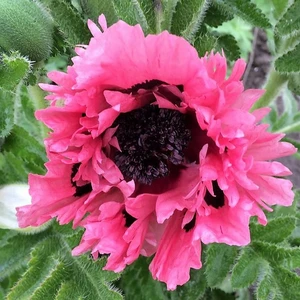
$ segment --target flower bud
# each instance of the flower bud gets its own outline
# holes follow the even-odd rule
[[[32,233],[41,231],[47,227],[48,227],[48,223],[44,224],[43,226],[35,227],[30,226],[23,229],[19,228],[16,213],[16,207],[27,205],[31,203],[31,197],[29,194],[29,186],[26,184],[12,184],[3,186],[0,190],[0,228],[8,229],[12,229],[21,231],[25,233]]]
[[[50,54],[53,42],[53,37],[52,37],[54,25],[50,15],[40,4],[35,1],[29,0],[0,0],[0,46],[4,51],[17,50],[23,55],[27,56],[34,61],[40,61],[48,57]]]

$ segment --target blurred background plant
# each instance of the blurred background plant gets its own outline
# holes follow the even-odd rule
[[[300,83],[300,0],[181,0],[1,0],[0,7],[0,186],[18,182],[26,183],[28,172],[43,174],[46,157],[43,141],[49,130],[34,119],[34,111],[46,107],[45,94],[38,87],[38,82],[47,82],[46,73],[52,70],[65,70],[71,63],[75,45],[88,43],[91,36],[86,24],[88,18],[96,22],[99,15],[104,12],[109,26],[120,19],[130,24],[140,24],[146,34],[167,30],[186,39],[193,44],[201,56],[212,51],[224,51],[230,66],[240,56],[249,62],[244,77],[244,83],[247,88],[265,88],[267,93],[257,102],[256,107],[270,106],[274,109],[264,120],[270,124],[270,131],[287,133],[286,140],[299,147],[300,118],[299,107]],[[124,294],[126,299],[261,299],[300,299],[300,279],[293,270],[300,268],[300,239],[298,202],[299,196],[298,192],[293,207],[276,209],[269,217],[270,221],[268,227],[258,227],[254,220],[251,228],[252,242],[249,246],[242,248],[219,245],[204,246],[203,255],[204,267],[199,271],[193,271],[189,283],[173,292],[167,292],[163,284],[152,280],[148,269],[148,260],[141,258],[123,272],[122,276],[102,270],[106,257],[94,262],[87,256],[71,257],[70,251],[80,239],[82,230],[72,230],[70,226],[59,226],[54,222],[42,232],[28,235],[7,229],[0,229],[0,299],[122,299]],[[293,180],[296,188],[300,188],[300,151],[287,161],[294,173]]]

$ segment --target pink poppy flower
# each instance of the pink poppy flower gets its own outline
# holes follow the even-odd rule
[[[49,159],[46,176],[30,175],[29,179],[32,204],[18,209],[20,226],[39,225],[56,216],[61,224],[73,221],[74,226],[82,226],[86,229],[80,245],[73,250],[73,255],[79,255],[90,250],[95,259],[100,254],[109,254],[106,269],[118,272],[137,259],[139,255],[154,256],[150,269],[154,278],[166,282],[168,289],[172,290],[188,281],[190,268],[201,269],[201,243],[224,243],[241,246],[250,243],[249,221],[252,216],[256,216],[262,225],[268,223],[262,209],[271,210],[270,206],[277,204],[285,206],[291,205],[293,198],[292,185],[290,181],[281,177],[291,174],[289,170],[281,164],[270,160],[293,154],[296,149],[290,144],[280,141],[283,135],[268,133],[266,125],[260,124],[261,119],[269,112],[269,108],[249,111],[262,94],[262,90],[244,90],[241,78],[245,68],[245,61],[237,60],[230,75],[227,79],[227,67],[224,55],[212,53],[200,59],[196,50],[184,39],[165,32],[145,37],[139,25],[131,26],[121,21],[107,28],[104,16],[99,16],[102,32],[92,21],[87,22],[94,37],[88,45],[76,48],[77,55],[66,72],[50,72],[49,77],[57,85],[41,84],[42,89],[52,93],[46,97],[51,101],[51,107],[36,113],[37,118],[53,130],[45,142]]]

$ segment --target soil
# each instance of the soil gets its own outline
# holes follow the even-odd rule
[[[247,69],[246,69],[243,81],[244,81],[245,88],[249,89],[252,88],[262,88],[265,82],[272,59],[271,54],[268,48],[267,39],[265,32],[261,29],[255,28],[254,31],[253,52],[249,56]],[[295,188],[300,188],[300,161],[291,155],[290,157],[285,157],[278,160],[290,169],[294,173],[289,178],[293,183]],[[282,101],[283,99],[279,96],[277,103],[279,107],[279,111],[282,110]],[[292,138],[300,141],[300,133],[298,134],[287,135]],[[300,106],[300,97],[297,97],[299,104]]]

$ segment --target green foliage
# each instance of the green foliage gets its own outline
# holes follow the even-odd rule
[[[173,292],[169,292],[170,295],[171,293],[171,299],[174,300],[189,299],[193,299],[198,300],[203,299],[204,294],[207,289],[207,284],[205,278],[205,268],[204,266],[199,270],[197,270],[191,269],[190,274],[191,277],[189,281],[184,285],[179,287]]]
[[[171,29],[173,18],[176,8],[177,5],[180,0],[162,0],[163,9],[164,13],[163,16],[163,20],[161,26],[164,30],[166,30],[170,31]]]
[[[103,1],[95,0],[80,0],[80,3],[83,11],[86,17],[92,20],[97,23],[99,15],[104,14],[106,18],[108,25],[112,25],[114,23],[118,20],[118,18],[114,9],[113,4],[111,0],[101,0]]]
[[[299,64],[294,62],[299,61],[300,57],[300,45],[299,41],[300,33],[300,19],[299,15],[300,5],[300,0],[295,0],[289,8],[285,12],[281,18],[280,18],[275,27],[276,37],[276,44],[278,55],[278,57],[275,62],[275,67],[277,71],[291,76],[289,85],[292,89],[297,91],[295,78],[292,73],[299,73],[300,69]]]
[[[173,16],[173,21],[172,25],[171,32],[178,35],[181,35],[190,42],[193,41],[197,31],[202,23],[205,16],[206,11],[211,1],[209,0],[191,0],[187,1],[179,1],[176,7],[176,10]]]
[[[44,169],[43,165],[46,160],[46,157],[44,148],[38,141],[22,128],[16,125],[15,125],[12,130],[9,136],[5,140],[5,142],[2,147],[0,155],[0,172],[1,178],[0,184],[8,183],[21,182],[27,182],[27,177],[28,173],[37,173],[41,174],[44,173]]]
[[[300,66],[298,63],[294,63],[300,60],[300,43],[298,44],[297,44],[295,48],[289,51],[278,58],[275,62],[275,67],[278,72],[286,73],[295,72],[300,72]]]
[[[155,14],[153,1],[145,0],[131,0],[135,11],[136,18],[138,22],[142,27],[145,33],[155,33],[155,26],[156,28],[155,21]]]
[[[84,22],[80,15],[70,3],[66,0],[40,0],[49,10],[55,21],[56,26],[63,32],[66,42],[70,44],[73,48],[77,44],[83,44],[88,42],[91,36],[90,32],[87,27],[86,22]]]
[[[283,296],[277,286],[276,282],[273,277],[271,273],[270,275],[270,271],[264,275],[256,291],[256,293],[257,299],[262,300],[266,300],[270,299],[277,300],[281,300]]]
[[[247,60],[250,52],[252,51],[252,41],[253,39],[252,26],[242,20],[238,18],[234,18],[229,21],[224,23],[213,31],[216,32],[222,36],[226,35],[223,42],[222,48],[226,49],[225,53],[226,55],[228,51],[233,54],[229,56],[229,59],[234,60],[241,57]]]
[[[140,257],[134,264],[127,267],[122,275],[120,284],[120,288],[124,291],[125,295],[125,299],[135,300],[142,299],[155,299],[162,300],[167,299],[166,294],[166,289],[163,284],[157,281],[154,281],[148,268],[149,262],[146,258]]]
[[[214,289],[212,290],[207,290],[207,291],[203,299],[206,300],[235,300],[237,299],[234,294],[235,293],[230,293],[230,294],[223,291],[219,289]],[[245,300],[247,299],[243,298],[241,299]]]
[[[197,36],[196,40],[194,42],[194,46],[197,50],[199,54],[199,56],[203,56],[207,53],[210,53],[212,50],[220,52],[224,51],[226,58],[230,61],[234,61],[240,57],[240,50],[236,40],[235,39],[232,35],[220,35],[216,32],[211,32],[213,33],[206,33],[202,35]]]
[[[53,33],[53,20],[49,14],[37,1],[23,0],[0,0],[0,47],[6,51],[17,50],[23,55],[27,56],[34,61],[40,61],[46,58],[50,55],[53,41],[52,35]]]
[[[191,279],[185,285],[177,287],[175,291],[170,292],[166,290],[166,285],[158,281],[154,281],[148,268],[150,260],[141,256],[136,262],[126,268],[120,280],[120,286],[123,291],[124,289],[125,299],[135,300],[144,299],[149,299],[166,300],[170,299],[174,300],[187,299],[202,299],[203,296],[206,289],[206,283],[204,273],[204,267],[199,270],[191,270]]]
[[[196,38],[195,43],[194,41],[194,46],[197,50],[200,57],[205,55],[208,51],[208,54],[211,50],[216,49],[218,38],[211,34],[203,34]]]
[[[232,246],[231,248],[226,245],[222,244],[213,244],[208,247],[206,261],[206,277],[209,287],[218,287],[226,277],[232,267],[238,252],[236,247]]]
[[[208,9],[207,8],[206,14],[204,19],[204,23],[211,27],[217,27],[228,21],[229,21],[235,16],[230,11],[219,8],[220,7],[213,2],[212,2]]]
[[[233,267],[232,272],[231,283],[233,288],[242,288],[249,287],[257,278],[259,274],[262,269],[264,261],[261,257],[254,252],[251,248],[247,247],[241,251],[241,254],[237,262]]]
[[[10,91],[14,91],[17,86],[21,80],[27,76],[31,69],[31,63],[27,58],[20,56],[19,52],[15,52],[10,55],[3,54],[0,58],[0,89],[4,89]]]
[[[120,293],[112,286],[111,282],[118,279],[120,275],[106,271],[101,271],[105,263],[105,257],[94,262],[86,256],[76,257],[71,257],[71,249],[78,244],[81,235],[81,231],[71,229],[71,225],[63,226],[59,226],[56,223],[45,231],[38,234],[26,236],[18,234],[13,235],[3,246],[0,242],[0,252],[1,278],[4,278],[21,268],[28,262],[28,267],[13,287],[8,291],[7,300],[22,299],[62,299],[122,299]]]
[[[300,0],[295,0],[294,2],[288,9],[276,25],[276,28],[277,34],[281,36],[291,34],[295,32],[300,29],[300,17],[299,13],[300,9]],[[285,7],[286,3],[285,2],[287,1],[281,1],[284,3],[280,4]],[[284,7],[279,7],[279,5],[278,4],[278,9],[282,11]]]
[[[117,13],[119,19],[123,20],[130,24],[134,25],[136,24],[140,24],[145,34],[151,33],[155,32],[155,14],[154,5],[153,1],[145,0],[113,0],[114,9]]]
[[[233,14],[248,22],[254,26],[260,27],[263,28],[270,28],[271,26],[270,22],[257,6],[249,0],[214,0],[214,2],[219,8],[221,10],[230,14]]]
[[[5,91],[0,89],[0,139],[1,139],[7,136],[11,130],[13,126],[14,122],[14,108],[15,94],[12,92]]]
[[[217,51],[222,52],[223,49],[228,60],[233,61],[238,60],[236,59],[240,58],[240,50],[236,40],[235,39],[232,35],[223,35],[218,38],[216,48]]]
[[[270,130],[277,133],[281,132],[282,133],[289,133],[298,132],[300,129],[300,114],[298,110],[298,105],[297,101],[292,93],[287,89],[285,89],[282,96],[283,101],[282,105],[284,109],[284,112],[280,114],[276,105],[273,105],[270,113],[265,119],[270,125]]]
[[[283,13],[287,7],[289,2],[289,0],[271,0],[274,8],[274,10],[273,14],[276,19],[277,19],[282,16]]]
[[[241,251],[241,255],[238,260],[232,271],[231,282],[233,288],[240,288],[247,287],[255,282],[257,287],[256,290],[258,299],[281,299],[282,295],[289,295],[288,299],[297,299],[299,296],[299,289],[295,288],[300,284],[300,278],[292,271],[300,266],[300,248],[296,247],[291,247],[284,245],[280,246],[275,244],[279,241],[283,240],[283,236],[289,236],[291,232],[282,234],[283,231],[279,232],[282,238],[272,237],[270,233],[266,234],[262,233],[260,239],[265,241],[255,241],[259,232],[257,230],[252,243],[247,247]],[[282,217],[281,221],[271,221],[271,231],[278,227],[283,219]],[[288,292],[287,286],[292,287]]]
[[[8,152],[13,153],[17,156],[21,157],[25,160],[34,164],[39,165],[43,163],[46,158],[45,153],[44,147],[34,138],[27,132],[22,128],[16,125],[15,126],[11,133],[6,139],[2,149],[3,152],[7,151]]]
[[[282,216],[269,221],[267,226],[262,226],[259,224],[251,224],[251,236],[253,241],[265,241],[271,243],[279,243],[283,241],[291,235],[293,231],[296,227],[296,218],[292,216]]]
[[[18,126],[23,128],[28,134],[36,139],[40,143],[38,144],[43,144],[43,131],[49,131],[49,129],[46,129],[46,126],[37,120],[34,115],[36,108],[34,104],[32,92],[36,90],[41,93],[41,97],[44,97],[44,93],[40,89],[39,87],[35,86],[29,86],[27,87],[23,85],[20,89],[18,96],[17,103],[17,108],[15,111],[15,122]],[[43,101],[41,106],[47,103]],[[30,91],[30,93],[27,92]]]
[[[298,95],[300,95],[300,73],[296,73],[298,74],[289,74],[288,79],[288,86],[289,90],[290,90],[294,93]]]
[[[16,120],[16,113],[18,109],[19,96],[20,88],[20,83],[29,73],[31,69],[31,65],[29,61],[15,52],[10,55],[3,54],[0,58],[0,138],[6,137],[11,131]]]
[[[113,4],[118,17],[122,20],[132,25],[136,25],[137,23],[135,11],[133,6],[131,0],[113,0]]]

